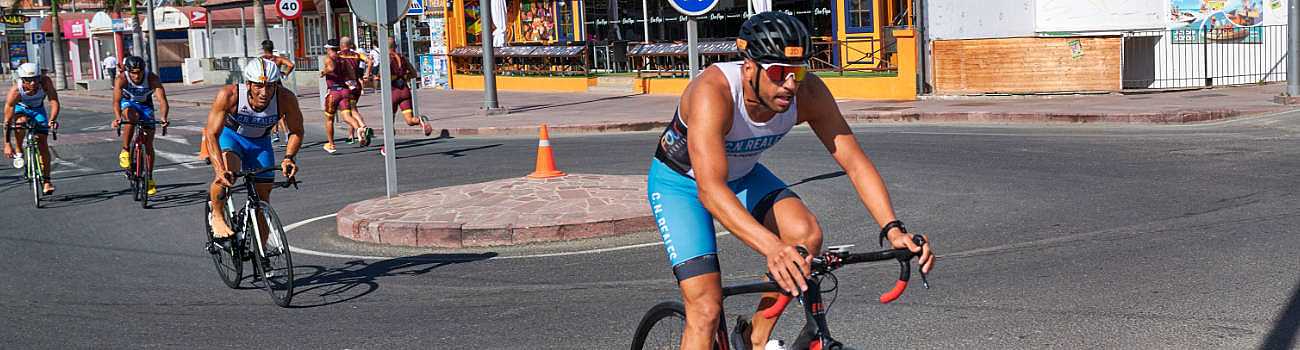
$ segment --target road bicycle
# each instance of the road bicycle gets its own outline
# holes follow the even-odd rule
[[[158,121],[142,122],[135,122],[122,120],[116,132],[121,135],[120,125],[132,125],[136,126],[132,144],[128,152],[130,161],[129,165],[125,170],[125,175],[133,193],[133,199],[139,202],[142,208],[148,208],[148,184],[152,177],[153,163],[148,160],[146,144],[143,140],[144,128],[164,124]],[[166,136],[168,127],[164,126],[161,135]]]
[[[278,306],[287,307],[293,297],[294,273],[290,250],[281,221],[269,203],[259,197],[254,187],[254,175],[268,171],[281,171],[280,167],[267,167],[257,169],[243,170],[233,173],[234,180],[242,179],[242,189],[247,195],[244,205],[238,208],[234,207],[232,199],[233,190],[228,188],[218,197],[226,203],[222,217],[235,234],[225,238],[214,237],[210,219],[212,210],[210,203],[206,204],[204,213],[206,250],[210,255],[219,276],[228,287],[237,289],[242,279],[244,262],[250,260],[253,280],[260,280],[263,287]],[[281,187],[298,186],[295,178],[289,178]],[[262,225],[258,225],[259,218],[265,225],[266,231],[262,232]]]
[[[850,349],[832,338],[825,317],[827,311],[821,293],[835,291],[839,282],[831,272],[846,265],[892,259],[897,260],[900,265],[900,274],[894,288],[880,296],[881,303],[888,303],[898,298],[906,288],[910,275],[910,260],[920,254],[904,249],[895,249],[864,253],[852,253],[847,250],[853,245],[829,247],[824,254],[813,258],[811,265],[812,272],[807,282],[807,290],[794,298],[785,293],[775,281],[757,282],[723,287],[723,298],[735,295],[774,292],[782,293],[775,304],[764,310],[762,316],[770,319],[781,314],[790,300],[795,299],[803,306],[806,322],[790,348],[799,350]],[[631,350],[654,349],[678,349],[685,324],[685,307],[680,301],[666,301],[658,304],[649,309],[640,321],[633,338]],[[715,336],[713,350],[746,350],[743,339],[728,339],[726,320],[720,320]],[[821,290],[822,282],[828,278],[835,286],[827,290]],[[920,247],[926,240],[917,234],[912,241]],[[761,343],[754,347],[763,347]],[[928,280],[925,284],[928,289]]]
[[[43,188],[44,184],[48,182],[48,178],[44,177],[44,166],[34,130],[38,129],[33,118],[28,117],[26,122],[21,124],[15,123],[11,123],[5,126],[8,130],[26,130],[24,140],[21,148],[24,164],[24,180],[30,183],[32,190],[34,204],[36,208],[43,208],[42,197],[46,195]],[[57,140],[57,133],[51,128],[49,132],[52,140]]]

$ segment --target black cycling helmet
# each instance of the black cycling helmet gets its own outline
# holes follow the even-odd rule
[[[123,66],[127,72],[138,72],[144,70],[146,65],[144,59],[138,56],[129,56],[124,59]]]
[[[794,17],[781,12],[767,11],[752,16],[743,23],[737,39],[738,52],[744,58],[764,63],[806,64],[813,54],[810,35],[804,24]]]

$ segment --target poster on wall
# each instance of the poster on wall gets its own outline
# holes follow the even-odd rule
[[[27,46],[26,42],[27,36],[25,29],[25,23],[29,21],[29,17],[11,14],[3,16],[5,37],[5,40],[7,48],[5,52],[9,62],[10,69],[16,69],[17,66],[28,61]]]
[[[430,18],[428,21],[429,25],[430,45],[429,53],[436,55],[447,55],[447,49],[445,33],[445,19],[441,18]]]
[[[554,2],[550,1],[532,1],[519,3],[520,35],[522,41],[529,42],[555,41],[556,39]]]
[[[449,70],[447,55],[420,55],[420,71],[422,84],[422,88],[428,88],[449,89],[450,87],[448,76]]]
[[[1263,25],[1284,23],[1267,23],[1263,0],[1170,0],[1171,7],[1169,15],[1172,43],[1183,44],[1204,43],[1208,41],[1257,44],[1262,43]]]

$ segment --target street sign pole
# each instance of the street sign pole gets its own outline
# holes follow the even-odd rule
[[[690,78],[695,78],[699,72],[698,35],[698,24],[697,17],[705,14],[718,4],[718,0],[670,0],[669,2],[674,8],[687,17],[688,62]]]
[[[395,134],[392,107],[392,77],[390,65],[390,48],[388,43],[390,25],[402,19],[410,5],[409,0],[369,0],[350,0],[349,5],[353,11],[353,15],[364,19],[369,23],[373,23],[377,29],[379,36],[379,51],[380,57],[378,67],[380,73],[381,109],[380,115],[382,120],[385,152],[384,160],[387,198],[393,198],[396,191],[396,151],[394,141]],[[372,13],[373,17],[365,18]],[[374,8],[369,8],[373,4]]]
[[[500,110],[497,99],[496,85],[494,67],[494,55],[492,42],[493,38],[491,4],[489,0],[479,0],[480,16],[480,28],[481,38],[484,93],[484,102],[483,113],[490,114]]]
[[[688,42],[688,62],[690,74],[690,78],[693,79],[699,74],[698,36],[697,21],[696,16],[688,16],[687,28]]]
[[[394,124],[392,114],[392,101],[390,61],[390,49],[388,44],[389,30],[389,24],[381,20],[387,18],[388,8],[388,0],[376,0],[376,18],[381,19],[376,23],[379,34],[380,52],[379,65],[381,85],[381,116],[384,128],[384,146],[387,154],[384,156],[387,198],[392,199],[396,191],[396,182],[395,161],[396,151],[394,143]]]
[[[1294,0],[1290,0],[1288,6],[1288,27],[1289,35],[1287,71],[1287,95],[1293,97],[1300,97],[1300,43],[1296,42],[1300,40],[1300,1]]]

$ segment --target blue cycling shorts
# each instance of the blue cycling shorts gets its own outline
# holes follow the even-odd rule
[[[44,108],[43,107],[33,108],[28,108],[16,103],[14,110],[14,114],[23,114],[30,118],[34,119],[36,123],[36,128],[32,131],[37,134],[48,134],[49,130],[48,117]]]
[[[145,105],[134,102],[130,100],[123,99],[120,103],[120,109],[132,108],[137,110],[139,118],[138,122],[154,122],[153,115],[154,110],[152,105]],[[145,128],[152,128],[152,126],[148,126]]]
[[[233,152],[241,161],[241,170],[255,169],[277,165],[274,160],[274,153],[270,135],[258,138],[246,138],[228,127],[224,127],[218,141],[222,153]],[[262,182],[273,181],[275,177],[274,171],[267,171],[254,175]]]
[[[716,257],[717,249],[713,217],[699,199],[696,181],[692,178],[679,174],[658,159],[653,159],[647,182],[647,193],[656,222],[678,281],[710,272],[718,272]],[[728,182],[728,186],[750,213],[761,223],[780,193],[792,193],[785,190],[789,187],[761,164],[756,164],[750,172],[741,178]]]

